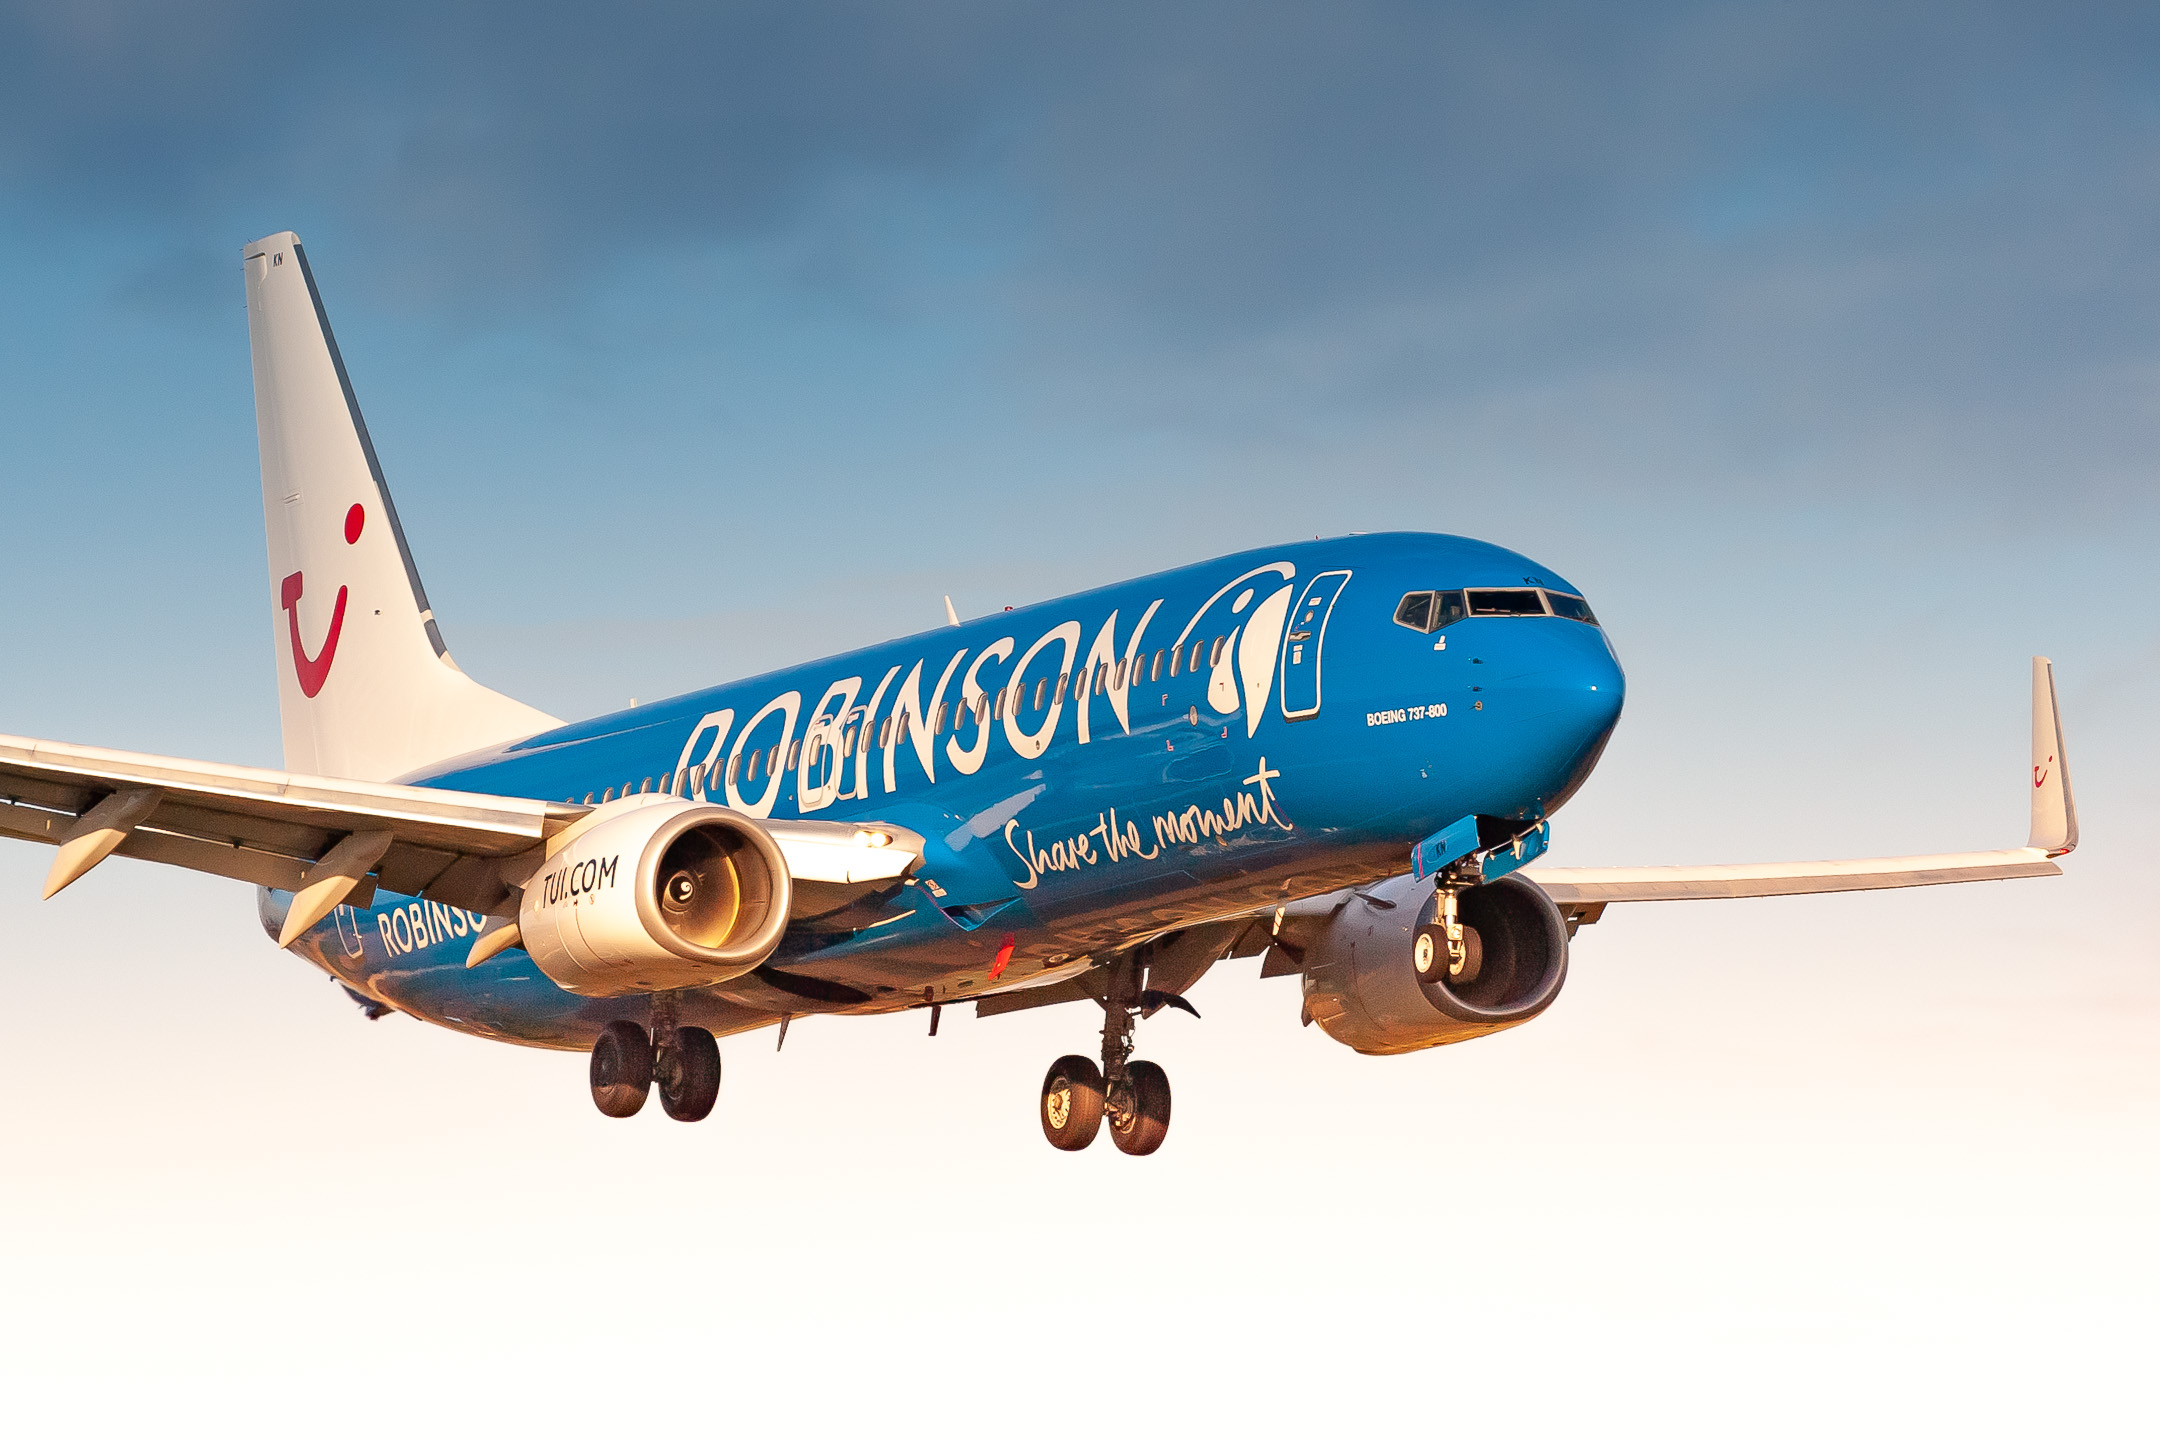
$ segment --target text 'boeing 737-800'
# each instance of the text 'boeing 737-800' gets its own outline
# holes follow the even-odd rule
[[[1537,867],[1554,815],[1589,777],[1624,708],[1625,676],[1581,591],[1539,560],[1466,538],[1403,532],[1284,544],[1110,586],[569,725],[469,679],[446,651],[298,238],[281,232],[243,250],[286,771],[262,770],[0,736],[0,833],[57,846],[47,897],[114,855],[208,871],[258,886],[261,921],[276,941],[342,981],[364,1004],[494,1040],[589,1052],[592,1099],[610,1117],[635,1114],[656,1086],[668,1116],[701,1120],[718,1098],[721,1037],[814,1015],[865,1015],[972,1004],[980,1017],[1063,1003],[1104,1015],[1099,1059],[1068,1054],[1048,1069],[1038,1117],[1053,1146],[1082,1149],[1106,1122],[1119,1149],[1145,1155],[1164,1142],[1172,1097],[1162,1068],[1133,1057],[1135,1030],[1225,958],[1261,956],[1260,977],[1296,978],[1303,1020],[1359,1052],[1385,1056],[1475,1038],[1536,1018],[1562,990],[1572,938],[1613,903],[1763,896],[2053,875],[2077,833],[2049,664],[2032,662],[2031,836],[2019,849],[1873,860],[1595,870]]]

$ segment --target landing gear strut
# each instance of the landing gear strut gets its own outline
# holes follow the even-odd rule
[[[620,1020],[607,1025],[592,1050],[589,1078],[595,1106],[610,1118],[626,1118],[639,1112],[657,1080],[663,1111],[673,1119],[687,1122],[705,1119],[715,1106],[721,1078],[721,1062],[715,1038],[704,1028],[674,1024],[673,1008],[656,1002],[652,1034],[634,1021]]]
[[[1172,1096],[1166,1074],[1158,1064],[1131,1060],[1137,1020],[1145,1003],[1140,964],[1129,959],[1110,968],[1102,1004],[1105,1013],[1101,1067],[1083,1056],[1064,1056],[1051,1066],[1043,1084],[1039,1115],[1046,1138],[1060,1150],[1086,1149],[1106,1119],[1115,1145],[1127,1155],[1152,1154],[1166,1138]]]

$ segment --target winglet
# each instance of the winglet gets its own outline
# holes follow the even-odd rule
[[[2050,858],[2067,854],[2077,846],[2079,835],[2051,663],[2047,658],[2035,656],[2032,663],[2031,770],[2031,823],[2027,847],[2044,851]]]

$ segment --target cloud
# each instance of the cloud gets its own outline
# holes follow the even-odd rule
[[[324,227],[370,254],[370,273],[416,307],[496,319],[559,307],[659,256],[719,255],[750,284],[849,297],[866,312],[949,306],[1064,391],[1173,424],[1249,424],[1260,415],[1450,414],[1568,389],[1670,396],[1675,427],[1729,426],[1776,450],[1831,412],[1910,430],[1900,406],[1984,416],[2011,396],[2056,407],[2050,442],[2079,443],[2098,395],[2131,392],[2152,363],[2150,254],[2160,236],[2160,114],[2145,66],[2160,32],[2150,7],[1658,5],[1013,5],[977,0],[829,3],[295,7],[245,1],[184,7],[95,1],[0,8],[0,184],[98,223],[139,226],[177,256],[279,227]],[[189,293],[191,267],[168,258],[132,284],[142,297]]]

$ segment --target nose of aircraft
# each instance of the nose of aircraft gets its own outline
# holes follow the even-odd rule
[[[1494,620],[1486,641],[1478,646],[1479,693],[1472,696],[1473,719],[1495,723],[1487,737],[1507,753],[1500,768],[1514,772],[1535,794],[1537,807],[1548,814],[1566,800],[1589,775],[1619,719],[1625,696],[1625,677],[1602,631],[1594,626],[1556,618],[1541,620]]]

